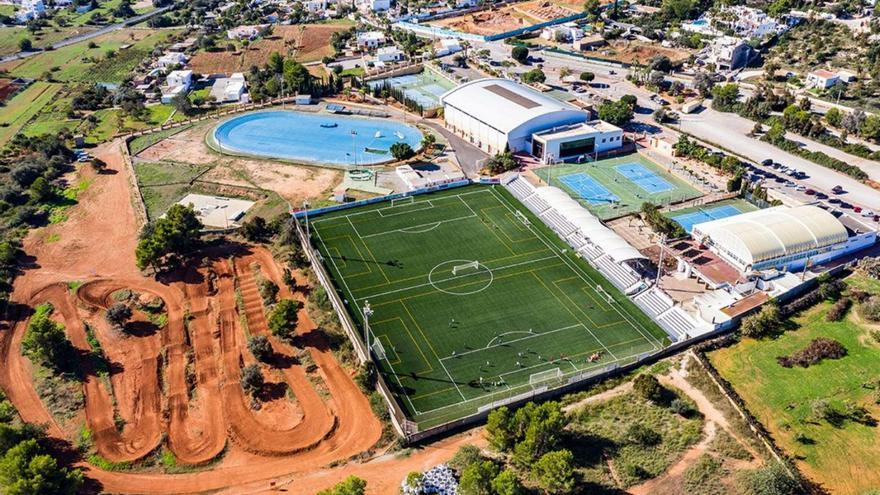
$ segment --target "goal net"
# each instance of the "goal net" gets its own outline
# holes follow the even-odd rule
[[[560,381],[564,375],[559,367],[552,369],[531,374],[529,378],[529,383],[533,388],[537,386],[545,384],[549,382]]]
[[[391,201],[391,205],[392,207],[410,204],[414,204],[414,197],[412,196],[407,196],[407,197],[392,199]]]
[[[452,273],[454,276],[466,271],[471,270],[479,270],[479,261],[473,261],[468,263],[453,266]]]
[[[382,360],[386,359],[386,353],[384,347],[379,339],[374,337],[374,339],[371,345],[372,351],[377,360]]]
[[[597,284],[596,286],[596,290],[599,295],[604,298],[605,298],[606,302],[610,303],[614,303],[614,300],[612,296],[604,290],[604,289],[601,285]]]
[[[530,225],[530,221],[529,220],[522,212],[518,210],[514,212],[514,214],[522,223],[526,225]]]

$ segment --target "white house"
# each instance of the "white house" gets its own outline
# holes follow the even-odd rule
[[[380,12],[389,10],[391,7],[391,0],[365,0],[363,6],[374,12]]]
[[[807,86],[822,89],[826,89],[831,87],[840,80],[838,74],[832,72],[824,69],[817,69],[807,74],[806,83],[807,81]]]
[[[233,73],[229,78],[217,78],[212,86],[210,94],[214,97],[215,101],[222,103],[227,102],[246,102],[249,100],[246,88],[246,82],[243,73]]]
[[[163,55],[156,61],[156,66],[161,68],[165,68],[177,66],[182,66],[186,64],[189,58],[184,54],[179,52],[169,52]]]
[[[722,36],[711,41],[698,55],[698,59],[704,63],[710,63],[715,64],[716,68],[721,71],[735,70],[746,65],[752,56],[753,51],[746,39],[727,36]]]
[[[193,70],[178,70],[176,71],[172,71],[166,78],[166,84],[162,89],[161,103],[170,103],[172,99],[180,94],[186,94],[191,88]]]
[[[25,23],[30,20],[39,17],[45,13],[45,6],[42,0],[22,0],[20,8],[16,14],[16,19],[21,23]]]
[[[357,35],[356,41],[358,48],[373,49],[386,43],[386,37],[384,33],[380,31],[369,31],[365,32],[359,33]]]
[[[448,38],[440,40],[440,48],[435,51],[436,57],[441,57],[447,55],[456,53],[463,50],[458,39],[452,38]]]
[[[384,63],[400,61],[404,59],[404,55],[402,51],[395,46],[386,46],[378,49],[376,53],[376,59],[380,62]]]
[[[258,36],[263,27],[260,25],[252,25],[248,26],[240,26],[227,30],[227,36],[229,40],[253,40]]]

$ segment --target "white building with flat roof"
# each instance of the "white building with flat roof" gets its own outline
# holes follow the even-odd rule
[[[621,147],[623,140],[623,129],[600,120],[582,123],[553,128],[533,134],[531,154],[546,163],[560,160],[565,161],[600,153]]]
[[[443,106],[446,126],[478,147],[491,154],[501,152],[508,148],[512,151],[530,151],[531,134],[554,127],[588,121],[588,114],[571,105],[552,98],[524,85],[505,79],[485,78],[463,84],[449,91],[439,98]]]
[[[386,37],[384,33],[380,31],[365,31],[357,34],[356,39],[357,46],[360,48],[372,49],[377,47],[386,43]]]
[[[183,66],[188,62],[188,57],[184,53],[176,52],[168,52],[159,57],[156,63],[156,67],[165,68],[177,66]]]

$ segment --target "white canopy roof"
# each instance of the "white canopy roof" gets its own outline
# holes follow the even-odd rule
[[[601,223],[601,221],[560,189],[552,186],[544,186],[535,189],[535,193],[545,201],[562,216],[579,230],[584,237],[599,247],[615,261],[619,263],[628,260],[646,258],[639,251],[634,248],[615,232]]]
[[[786,207],[780,206],[697,224],[693,228],[694,238],[708,236],[715,245],[725,250],[745,265],[753,264],[768,260],[828,246],[846,241],[848,237],[846,229],[840,221],[823,209],[813,206]]]
[[[534,119],[552,114],[558,114],[564,120],[581,117],[586,121],[586,114],[569,104],[553,98],[526,86],[507,79],[493,78],[485,78],[462,84],[442,95],[440,100],[444,105],[448,104],[478,120],[502,132],[508,133]]]

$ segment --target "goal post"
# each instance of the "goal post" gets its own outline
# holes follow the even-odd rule
[[[371,346],[372,351],[377,360],[386,360],[386,353],[383,345],[379,339],[374,337]]]
[[[559,367],[551,369],[531,374],[529,378],[529,383],[532,388],[552,382],[556,381],[557,382],[562,380],[563,374],[560,368]]]
[[[464,271],[472,269],[473,270],[478,270],[480,265],[478,261],[474,261],[462,264],[453,266],[452,271],[453,276],[457,275]]]
[[[514,213],[515,217],[521,221],[524,225],[530,225],[530,222],[528,218],[521,211],[517,210]]]
[[[414,197],[412,196],[405,196],[407,197],[400,198],[396,198],[391,200],[391,205],[392,207],[410,204],[414,204]]]
[[[606,291],[604,289],[600,284],[596,284],[596,291],[601,297],[605,298],[606,302],[610,304],[615,302],[615,301],[611,295]]]

